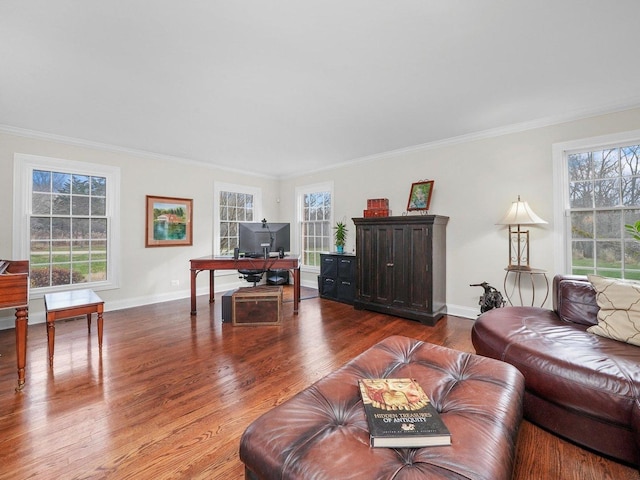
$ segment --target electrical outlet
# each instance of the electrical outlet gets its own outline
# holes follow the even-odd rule
[[[171,280],[171,286],[179,286],[179,280]]]

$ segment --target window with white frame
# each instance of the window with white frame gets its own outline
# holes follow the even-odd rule
[[[628,132],[633,135],[625,135],[586,140],[583,147],[578,142],[563,150],[561,158],[563,183],[562,202],[567,272],[580,275],[595,273],[616,278],[640,279],[640,243],[627,232],[626,225],[635,224],[640,218],[640,132]]]
[[[115,216],[119,209],[119,169],[115,167],[36,156],[16,154],[14,165],[15,205],[14,214],[14,254],[17,258],[30,260],[30,288],[43,292],[76,287],[80,288],[118,285],[116,262],[118,258],[117,238],[118,220]]]
[[[256,222],[261,213],[261,189],[220,183],[215,183],[214,192],[218,207],[214,209],[214,225],[218,226],[218,232],[213,238],[217,239],[214,252],[221,255],[233,255],[234,248],[238,246],[238,224],[242,222]]]
[[[301,247],[301,262],[303,266],[319,268],[320,264],[320,253],[330,251],[332,244],[332,231],[331,227],[333,215],[332,201],[333,195],[333,187],[331,183],[296,188],[296,192],[298,207],[298,218]]]

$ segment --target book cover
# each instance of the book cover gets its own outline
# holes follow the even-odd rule
[[[390,378],[388,379],[359,379],[359,385],[370,433],[370,443],[372,447],[413,448],[429,446],[451,445],[451,435],[439,414],[419,384],[414,379],[406,378]]]

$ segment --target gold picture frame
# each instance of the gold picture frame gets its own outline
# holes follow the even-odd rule
[[[192,235],[193,203],[193,199],[146,195],[146,232],[145,247],[182,246],[191,246],[193,243]]]
[[[412,183],[407,207],[407,211],[429,211],[434,183],[433,179],[428,181],[421,181]]]

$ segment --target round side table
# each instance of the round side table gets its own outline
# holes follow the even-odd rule
[[[509,304],[513,306],[512,298],[516,293],[521,305],[524,305],[522,291],[522,277],[528,277],[531,290],[531,306],[535,306],[536,290],[537,286],[536,281],[540,279],[539,283],[546,293],[539,307],[543,307],[549,295],[549,283],[546,270],[531,268],[505,268],[504,289]],[[507,287],[510,277],[512,278],[513,286],[510,294]]]

